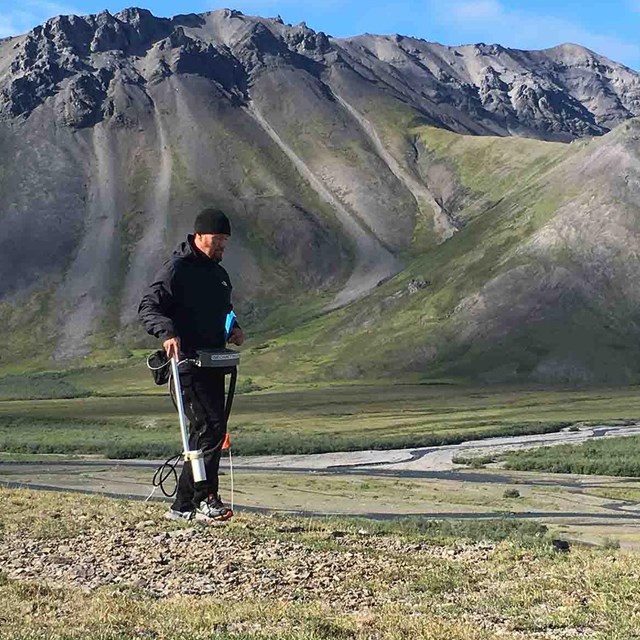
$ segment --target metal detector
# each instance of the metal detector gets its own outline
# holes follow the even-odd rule
[[[201,449],[193,450],[189,449],[189,436],[186,417],[184,409],[179,372],[179,363],[177,355],[170,359],[175,393],[175,403],[178,411],[183,448],[183,458],[185,462],[190,462],[192,467],[194,482],[203,482],[207,480],[204,462],[204,453]],[[225,407],[225,428],[228,421],[232,406],[237,378],[237,369],[240,359],[240,353],[227,349],[208,351],[197,351],[197,359],[190,359],[186,361],[201,367],[221,368],[224,375],[231,374]]]

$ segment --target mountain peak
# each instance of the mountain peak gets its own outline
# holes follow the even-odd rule
[[[133,24],[151,20],[156,20],[157,18],[147,9],[136,7],[129,7],[120,11],[114,15],[115,18],[121,21]]]

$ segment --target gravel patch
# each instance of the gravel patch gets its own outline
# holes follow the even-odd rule
[[[402,599],[401,593],[388,591],[401,584],[401,576],[417,573],[424,562],[443,560],[479,562],[487,559],[495,547],[491,543],[463,544],[444,547],[394,538],[336,531],[323,533],[315,544],[296,540],[294,535],[288,534],[292,539],[273,539],[252,536],[251,526],[240,528],[238,537],[218,528],[199,526],[158,531],[157,523],[151,520],[132,525],[90,531],[61,541],[30,538],[19,532],[5,532],[0,542],[0,568],[7,577],[24,580],[36,580],[49,586],[76,586],[88,591],[107,585],[138,589],[159,597],[179,595],[202,596],[213,594],[233,601],[256,596],[289,601],[327,600],[347,609],[360,609]]]

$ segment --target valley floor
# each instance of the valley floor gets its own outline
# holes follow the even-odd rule
[[[235,451],[240,455],[303,454],[327,452],[428,447],[490,437],[549,433],[578,422],[589,424],[640,421],[640,394],[637,387],[596,388],[493,387],[422,384],[387,384],[378,382],[370,384],[302,385],[283,386],[239,394],[235,400],[230,425]],[[138,380],[139,370],[131,368],[132,379],[126,383],[125,370],[106,370],[80,376],[90,397],[63,397],[48,399],[0,400],[0,450],[16,453],[51,453],[96,454],[111,458],[165,458],[180,449],[180,439],[175,412],[164,388],[151,389],[148,379]]]
[[[639,428],[637,424],[611,426],[571,427],[558,433],[470,441],[456,445],[403,450],[351,452],[289,456],[237,457],[234,464],[234,504],[241,512],[294,513],[312,515],[353,515],[386,520],[401,516],[417,516],[435,519],[499,520],[504,518],[543,523],[556,535],[573,541],[640,549],[640,495],[635,478],[560,474],[507,470],[498,465],[474,469],[455,464],[456,455],[474,456],[526,449],[547,444],[618,441],[623,436],[634,438]],[[159,461],[141,460],[110,460],[93,457],[35,456],[0,455],[0,482],[6,486],[69,490],[143,499],[150,495],[152,478]],[[228,459],[223,459],[221,489],[226,499],[231,500],[231,479]],[[161,492],[156,489],[151,498],[162,498]]]

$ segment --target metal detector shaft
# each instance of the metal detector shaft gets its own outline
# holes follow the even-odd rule
[[[183,447],[183,452],[186,454],[189,450],[189,439],[183,402],[181,385],[179,376],[177,356],[171,359],[172,375],[174,383],[177,410],[178,410]]]
[[[201,482],[206,481],[206,472],[204,466],[203,450],[190,450],[189,443],[189,436],[184,409],[181,386],[178,367],[178,362],[177,355],[171,359],[172,377],[173,377],[176,400],[176,404],[178,412],[182,438],[184,457],[185,462],[190,462],[192,467],[194,482]]]

